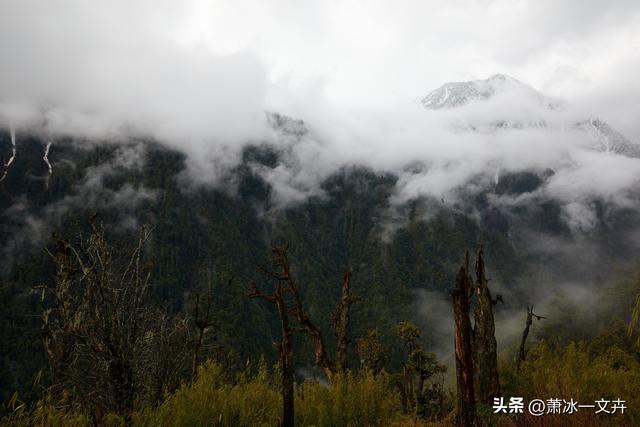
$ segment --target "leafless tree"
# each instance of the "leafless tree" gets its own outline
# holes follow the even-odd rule
[[[489,405],[495,397],[499,396],[500,390],[497,363],[497,344],[495,336],[495,326],[493,310],[494,301],[489,290],[484,261],[484,252],[482,244],[477,252],[476,265],[476,276],[475,289],[477,301],[474,318],[475,322],[473,333],[474,367],[475,375],[475,390],[478,401]],[[498,295],[499,300],[503,299]]]
[[[469,253],[465,251],[465,260],[456,278],[456,286],[453,292],[453,297],[455,328],[455,343],[458,399],[458,425],[474,425],[477,421],[474,415],[476,399],[480,402],[490,404],[493,398],[499,395],[500,389],[497,365],[497,344],[495,336],[495,325],[493,308],[499,301],[504,302],[502,296],[498,295],[493,299],[489,290],[484,261],[484,252],[482,244],[477,253],[475,269],[475,283],[472,283],[469,271]],[[475,293],[477,299],[474,315],[474,329],[471,328],[469,313],[472,298]]]
[[[214,324],[211,318],[211,310],[212,304],[211,297],[208,295],[206,299],[205,306],[204,315],[200,314],[200,295],[197,294],[196,297],[194,309],[194,317],[193,322],[197,330],[196,336],[194,341],[193,350],[191,376],[193,382],[195,380],[199,363],[198,357],[204,340],[205,334],[209,328],[211,328]]]
[[[517,363],[517,370],[519,373],[521,362],[525,360],[525,354],[526,356],[525,347],[526,341],[528,337],[531,325],[532,325],[534,316],[538,320],[544,319],[547,317],[540,316],[533,313],[533,305],[527,305],[527,315],[526,322],[521,341],[519,349],[519,353]]]
[[[142,227],[132,250],[116,249],[105,237],[104,227],[97,222],[95,214],[90,220],[91,233],[84,239],[81,235],[77,244],[58,239],[53,251],[49,252],[56,266],[54,284],[42,286],[43,295],[50,304],[43,312],[42,337],[51,372],[51,395],[58,398],[67,393],[72,402],[98,422],[102,415],[111,412],[127,416],[131,411],[137,399],[147,394],[158,395],[166,380],[176,369],[171,363],[181,363],[181,358],[176,354],[182,346],[175,345],[180,322],[169,321],[165,314],[151,308],[146,299],[153,265],[144,255],[144,248],[151,234],[150,228]],[[153,376],[154,386],[147,383]]]
[[[457,388],[457,424],[462,427],[476,426],[475,405],[474,377],[471,322],[469,318],[470,300],[473,290],[469,270],[469,255],[468,250],[465,254],[465,260],[456,277],[456,286],[452,292],[455,327],[455,338],[454,336]]]
[[[182,316],[174,316],[156,307],[146,307],[142,338],[138,340],[135,352],[135,360],[137,375],[136,393],[138,397],[152,404],[157,404],[161,402],[167,392],[172,392],[178,388],[181,380],[187,372],[191,347],[191,341],[188,319]]]
[[[342,374],[346,373],[347,369],[347,365],[348,347],[350,343],[349,333],[350,311],[351,307],[358,299],[351,294],[350,290],[351,272],[347,270],[344,274],[341,289],[341,297],[335,314],[333,323],[337,340],[337,345],[335,371]]]
[[[298,284],[291,272],[288,254],[288,245],[280,246],[273,245],[271,250],[273,255],[270,268],[260,268],[264,273],[275,282],[275,287],[271,293],[260,292],[253,282],[249,298],[259,298],[276,305],[281,323],[281,340],[277,346],[280,358],[282,372],[283,414],[283,425],[293,421],[293,396],[294,374],[293,349],[291,339],[293,332],[304,332],[310,337],[313,345],[316,365],[322,369],[329,380],[338,373],[345,373],[347,366],[347,353],[349,341],[348,331],[350,307],[356,300],[350,292],[350,283],[351,275],[348,271],[344,273],[341,289],[341,296],[333,322],[337,339],[336,361],[331,360],[328,354],[324,338],[321,329],[312,321],[304,308]]]
[[[294,423],[294,370],[292,336],[294,331],[290,322],[290,308],[286,300],[286,294],[293,281],[290,275],[287,253],[288,246],[281,247],[273,246],[272,250],[274,257],[272,261],[273,270],[264,270],[269,276],[275,280],[275,287],[271,293],[265,293],[258,290],[256,284],[252,283],[252,289],[249,294],[249,298],[259,298],[275,305],[278,311],[281,325],[281,341],[276,345],[279,354],[282,380],[283,413],[281,423],[281,427],[292,427]]]

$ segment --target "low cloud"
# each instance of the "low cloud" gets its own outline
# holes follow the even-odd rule
[[[263,12],[257,20],[229,3],[186,2],[116,1],[100,6],[71,2],[22,0],[3,3],[0,15],[0,57],[4,58],[0,86],[0,125],[16,127],[19,154],[20,136],[35,131],[54,139],[63,135],[75,136],[81,144],[149,138],[185,153],[187,169],[180,181],[187,185],[220,185],[242,160],[242,151],[248,144],[274,146],[280,156],[275,166],[251,163],[252,171],[271,185],[270,209],[283,209],[312,197],[323,197],[322,182],[343,168],[358,165],[399,178],[389,202],[387,236],[405,221],[403,206],[414,199],[428,199],[425,218],[434,210],[459,206],[471,195],[489,191],[508,173],[552,170],[540,187],[523,194],[492,194],[488,203],[506,210],[553,200],[559,203],[565,223],[576,233],[590,232],[602,219],[597,201],[622,209],[640,209],[637,187],[640,177],[640,159],[595,149],[587,134],[574,126],[597,115],[613,121],[632,141],[639,136],[636,115],[640,89],[629,65],[637,63],[639,38],[631,32],[640,15],[635,2],[613,1],[602,14],[575,2],[551,14],[555,2],[524,2],[514,9],[509,1],[483,2],[456,1],[436,9],[412,1],[406,12],[375,1],[366,12],[350,1],[338,6],[296,6],[283,0],[264,4],[242,1],[238,7]],[[485,101],[472,102],[458,108],[429,111],[416,100],[445,81],[489,75],[503,70],[568,99],[549,108],[548,98],[531,88],[518,85]],[[70,198],[48,207],[41,218],[58,218],[67,207],[96,197],[89,189],[101,188],[102,176],[118,165],[91,168]],[[140,200],[153,197],[153,190],[124,187],[98,200],[115,203],[138,195]],[[275,126],[266,111],[274,111],[304,121],[303,132]],[[548,15],[567,23],[560,31],[547,22]],[[36,237],[38,228],[34,218],[24,221]],[[631,34],[628,43],[611,43]],[[575,9],[582,11],[580,21],[571,15]],[[65,165],[58,159],[53,171]]]
[[[2,233],[10,236],[3,246],[0,257],[3,261],[3,269],[0,274],[10,271],[15,261],[35,249],[40,249],[46,245],[53,231],[60,227],[64,221],[68,220],[71,213],[83,212],[88,215],[102,209],[116,209],[119,213],[117,222],[111,225],[118,232],[129,232],[139,227],[141,218],[138,214],[138,208],[145,203],[154,201],[157,196],[157,190],[147,188],[143,186],[126,182],[116,187],[106,185],[106,180],[122,174],[140,170],[144,164],[144,144],[118,146],[109,160],[97,166],[87,168],[78,182],[74,184],[69,194],[41,208],[35,203],[24,196],[20,197],[1,213]],[[73,164],[62,161],[57,165],[61,168],[74,168]]]

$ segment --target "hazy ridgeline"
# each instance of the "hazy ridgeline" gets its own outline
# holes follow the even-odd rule
[[[638,1],[620,0],[598,5],[577,1],[493,1],[407,2],[401,9],[384,1],[350,2],[236,1],[232,2],[117,0],[99,5],[79,2],[19,0],[0,4],[0,416],[7,425],[442,425],[461,424],[500,425],[640,425],[638,324],[639,320],[640,162]],[[492,415],[491,400],[497,394],[526,399],[627,400],[625,414]],[[472,269],[480,246],[484,248],[483,268]],[[460,275],[467,250],[472,258]]]
[[[151,274],[147,302],[170,318],[195,322],[193,309],[198,294],[202,319],[205,297],[210,298],[210,323],[199,350],[198,363],[215,359],[191,386],[192,357],[181,358],[166,383],[144,386],[133,401],[131,422],[168,425],[216,419],[224,425],[278,422],[280,412],[277,355],[272,343],[281,335],[274,308],[248,299],[249,284],[270,285],[258,267],[268,265],[271,242],[290,242],[290,261],[310,317],[321,329],[328,348],[336,348],[332,325],[344,269],[352,269],[352,293],[361,299],[352,306],[348,366],[353,375],[327,388],[322,371],[314,366],[313,347],[305,335],[294,334],[297,422],[316,417],[327,425],[354,422],[385,425],[392,419],[413,424],[413,419],[442,420],[451,416],[453,323],[450,292],[465,249],[474,250],[480,242],[485,243],[491,290],[506,300],[495,308],[502,390],[532,398],[571,391],[574,398],[593,399],[596,394],[626,398],[631,402],[638,372],[638,348],[626,331],[638,290],[633,255],[635,212],[602,204],[607,211],[587,233],[570,228],[557,200],[500,210],[489,201],[496,196],[526,194],[543,185],[549,174],[535,171],[503,174],[499,182],[477,178],[482,190],[470,194],[461,186],[454,202],[421,196],[401,205],[390,203],[397,191],[398,176],[361,167],[345,167],[320,183],[321,193],[284,206],[273,203],[273,185],[256,171],[278,168],[285,153],[270,145],[253,145],[242,151],[240,163],[227,171],[217,186],[195,184],[185,176],[185,155],[148,141],[80,146],[73,138],[59,139],[50,154],[55,169],[46,186],[47,166],[41,161],[44,140],[35,134],[21,136],[21,154],[3,185],[3,305],[3,400],[19,392],[6,410],[18,422],[90,421],[76,405],[71,412],[46,397],[51,379],[42,343],[42,312],[50,303],[39,286],[54,284],[55,266],[50,255],[59,239],[75,242],[90,235],[90,218],[95,214],[104,223],[109,242],[128,248],[142,223],[154,227],[145,249]],[[407,349],[398,335],[397,324],[410,319],[422,329],[421,345],[450,369],[425,381],[420,411],[406,400]],[[388,374],[373,378],[357,349],[370,330],[378,330],[382,365]],[[547,319],[533,324],[527,347],[527,358],[516,375],[517,347],[524,327],[528,302]],[[583,413],[570,420],[589,423],[620,422],[620,418],[592,418]],[[251,395],[264,406],[238,401],[237,395]],[[630,403],[625,420],[632,424],[637,415]],[[188,335],[192,341],[197,331],[192,323]],[[567,346],[571,340],[586,340],[585,344]]]

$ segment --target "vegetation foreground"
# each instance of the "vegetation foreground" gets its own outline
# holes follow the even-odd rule
[[[640,426],[640,347],[636,328],[639,316],[637,300],[630,321],[609,322],[593,339],[566,342],[550,337],[526,344],[531,325],[542,319],[530,306],[520,347],[497,352],[492,308],[500,298],[493,299],[488,289],[481,248],[476,259],[475,279],[470,278],[468,254],[456,280],[453,296],[455,319],[455,387],[452,372],[422,347],[422,331],[412,322],[401,322],[395,330],[402,344],[403,366],[394,370],[387,362],[390,349],[383,346],[380,332],[374,329],[355,340],[359,368],[350,370],[349,307],[360,300],[349,293],[350,271],[344,272],[342,295],[334,321],[337,349],[331,350],[300,298],[298,285],[290,269],[286,246],[273,246],[274,259],[262,270],[271,281],[270,289],[251,283],[247,296],[272,308],[280,321],[281,335],[275,345],[280,361],[272,366],[263,359],[255,365],[249,362],[239,372],[203,353],[204,338],[216,327],[210,316],[211,300],[196,298],[193,314],[173,316],[159,307],[150,306],[144,295],[151,277],[144,246],[152,231],[142,228],[137,245],[130,251],[113,249],[101,225],[91,218],[91,233],[76,244],[60,240],[50,254],[57,268],[53,285],[41,287],[43,303],[43,342],[50,369],[38,377],[35,384],[43,397],[33,404],[23,403],[16,392],[9,402],[1,425],[14,426],[206,426],[450,426]],[[525,403],[535,399],[573,400],[590,404],[600,399],[625,401],[624,410],[597,413],[587,407],[573,412],[557,410],[536,417],[525,411],[496,411],[495,399],[521,397]],[[308,372],[296,370],[293,335],[310,338],[317,366]],[[476,292],[474,327],[470,325],[471,299]]]
[[[516,393],[525,397],[570,395],[578,401],[592,401],[603,396],[615,396],[628,401],[629,407],[623,414],[609,415],[596,415],[586,412],[569,415],[548,415],[542,418],[527,416],[493,415],[491,408],[480,408],[479,412],[486,425],[511,426],[520,425],[573,426],[637,426],[640,422],[640,408],[632,403],[638,401],[637,394],[640,389],[640,364],[637,359],[638,354],[629,354],[615,344],[603,353],[598,354],[599,341],[590,344],[572,343],[560,349],[545,341],[532,347],[529,352],[530,360],[521,368],[522,376],[516,376],[514,363],[501,363],[501,372],[505,394]],[[184,383],[155,407],[144,407],[126,417],[108,414],[98,424],[105,426],[133,425],[138,426],[275,426],[280,424],[282,404],[278,368],[270,370],[263,365],[231,379],[220,364],[210,361],[200,367],[197,380],[192,384]],[[311,426],[408,426],[419,425],[445,426],[454,424],[451,394],[447,396],[443,405],[449,409],[441,419],[434,419],[435,412],[431,412],[430,420],[405,411],[402,404],[402,398],[393,375],[383,372],[375,375],[370,371],[365,370],[336,380],[330,386],[315,380],[307,380],[296,386],[296,425]],[[46,398],[32,408],[28,408],[16,400],[12,402],[13,414],[3,419],[3,425],[18,426],[38,425],[55,426],[88,426],[94,424],[87,416],[73,411],[63,402],[55,404]]]

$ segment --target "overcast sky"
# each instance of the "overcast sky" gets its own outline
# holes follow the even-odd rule
[[[509,132],[489,136],[446,133],[416,100],[446,82],[485,78],[497,72],[511,75],[548,95],[566,99],[577,119],[600,116],[633,140],[640,141],[640,2],[636,0],[531,0],[363,1],[237,0],[221,1],[113,0],[105,3],[82,0],[0,0],[0,120],[19,128],[36,117],[50,135],[72,133],[103,137],[137,131],[187,151],[193,178],[212,182],[238,159],[239,148],[248,142],[275,139],[266,123],[265,109],[304,119],[312,132],[305,143],[293,146],[280,168],[262,171],[286,202],[314,194],[323,178],[345,164],[360,163],[378,169],[399,171],[414,160],[431,165],[427,172],[400,179],[400,200],[427,193],[440,197],[475,174],[489,170],[555,167],[566,160],[571,138],[583,138],[557,130]],[[625,204],[640,175],[638,160],[619,157],[607,158],[578,150],[570,156],[571,167],[556,175],[550,189],[569,203],[587,203],[593,193],[618,198]],[[501,121],[516,113],[531,113],[524,101],[508,98],[481,106],[469,116]],[[533,121],[546,117],[534,112]],[[600,179],[606,168],[609,180]]]
[[[501,206],[534,203],[550,197],[560,201],[566,221],[575,229],[591,229],[598,220],[594,199],[639,209],[640,159],[584,149],[585,135],[566,130],[563,124],[598,116],[631,139],[640,142],[640,0],[415,0],[407,1],[197,0],[65,0],[0,0],[0,125],[15,127],[19,157],[24,127],[38,124],[53,141],[52,158],[57,171],[55,141],[58,134],[84,135],[101,139],[142,133],[186,152],[189,178],[214,185],[226,170],[238,162],[240,150],[247,142],[266,141],[287,146],[276,168],[253,166],[272,187],[275,207],[322,193],[320,182],[343,166],[357,164],[398,174],[399,180],[391,202],[396,205],[426,194],[449,202],[461,186],[472,192],[480,179],[496,181],[504,171],[555,169],[555,173],[540,190],[516,199],[502,198],[492,201]],[[487,78],[497,72],[513,76],[549,96],[567,100],[567,113],[532,108],[526,99],[505,97],[445,112],[429,112],[416,101],[445,82]],[[451,132],[441,125],[460,119],[458,115],[485,123],[511,119],[556,124],[545,129],[509,129],[495,133]],[[297,142],[274,134],[267,124],[264,111],[277,111],[305,120],[310,132]],[[141,200],[152,193],[140,188]],[[419,163],[425,168],[406,168]],[[82,191],[77,203],[84,203]]]
[[[177,108],[193,112],[194,118],[175,117],[176,121],[196,129],[204,125],[203,110],[219,109],[231,102],[234,111],[207,119],[232,129],[226,137],[234,137],[233,124],[241,128],[261,108],[295,109],[296,103],[326,102],[329,108],[377,108],[411,101],[448,81],[484,78],[496,72],[510,74],[548,94],[573,100],[605,117],[628,136],[640,140],[640,130],[636,119],[640,103],[640,3],[636,0],[576,0],[318,1],[280,0],[260,1],[148,0],[93,2],[78,0],[3,0],[0,4],[0,55],[3,69],[0,75],[0,98],[63,107],[65,115],[100,110],[119,121],[118,112],[124,110],[129,121],[161,122]]]

